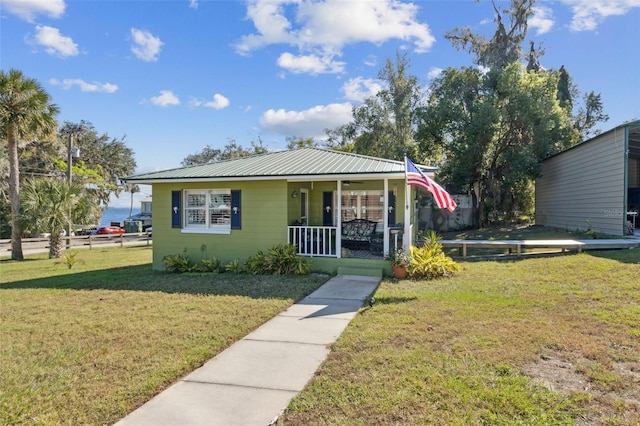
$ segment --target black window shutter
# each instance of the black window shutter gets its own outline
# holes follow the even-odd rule
[[[388,205],[389,209],[388,214],[388,225],[391,226],[395,225],[396,221],[396,197],[391,190],[388,193]]]
[[[329,191],[325,191],[327,192],[323,192],[323,226],[333,226],[333,192]]]
[[[241,229],[241,190],[231,190],[231,229]]]
[[[182,210],[181,206],[182,202],[182,193],[181,189],[176,191],[172,191],[171,202],[172,210],[171,214],[171,218],[172,228],[182,228]]]

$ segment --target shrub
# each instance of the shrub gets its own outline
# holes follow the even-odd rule
[[[163,258],[163,264],[166,269],[171,272],[178,273],[190,272],[194,266],[193,262],[185,255],[178,254],[176,255],[168,255]]]
[[[265,253],[259,250],[256,255],[249,257],[245,263],[245,270],[254,274],[289,274],[302,275],[310,273],[310,259],[299,256],[295,245],[283,245],[279,244],[274,246]]]
[[[192,267],[192,272],[220,272],[224,270],[221,267],[221,261],[214,257],[211,259],[203,259]]]
[[[222,272],[225,270],[222,266],[221,261],[214,257],[211,259],[203,259],[196,263],[194,263],[185,255],[168,255],[163,258],[163,263],[166,270],[176,273],[199,272],[199,273]]]
[[[230,272],[237,273],[241,273],[242,271],[242,267],[241,267],[239,259],[235,259],[235,260],[229,262],[224,266],[224,270]]]
[[[430,231],[426,236],[427,238],[422,247],[410,246],[410,253],[411,261],[408,267],[408,272],[411,277],[416,278],[423,278],[430,279],[445,276],[450,276],[456,271],[460,270],[461,266],[448,256],[444,255],[440,242],[440,238],[435,231]]]

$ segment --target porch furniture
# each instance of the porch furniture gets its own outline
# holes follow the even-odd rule
[[[370,249],[371,238],[376,228],[377,222],[364,219],[354,219],[350,221],[346,221],[342,223],[342,229],[341,233],[342,247],[353,249]]]
[[[399,247],[398,243],[398,237],[400,236],[401,240],[400,242],[402,243],[402,236],[404,233],[404,226],[401,222],[389,228],[389,232],[390,234],[393,238],[393,247],[390,247],[390,251],[394,251],[398,249],[399,248],[401,248],[402,244],[401,243]]]
[[[371,235],[370,242],[370,246],[369,248],[371,252],[375,254],[382,255],[383,253],[383,244],[384,238],[383,233],[375,232]]]
[[[638,215],[638,211],[628,211],[627,214],[627,228],[628,234],[633,235],[634,235],[636,226],[636,218]]]

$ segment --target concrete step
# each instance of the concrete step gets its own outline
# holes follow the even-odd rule
[[[337,275],[357,275],[375,277],[379,277],[379,278],[383,277],[383,270],[380,268],[376,268],[356,266],[339,266],[337,270]]]

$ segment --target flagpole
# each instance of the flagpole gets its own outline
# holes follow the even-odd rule
[[[405,168],[405,199],[404,220],[403,243],[403,248],[405,252],[409,253],[409,247],[411,240],[410,212],[411,194],[411,189],[407,182],[407,159],[406,154],[404,158]]]

